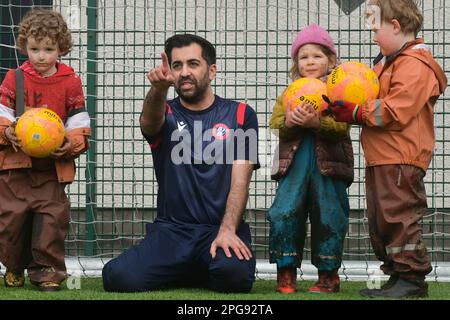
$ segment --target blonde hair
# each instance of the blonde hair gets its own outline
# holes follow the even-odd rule
[[[333,68],[336,66],[337,62],[337,56],[328,48],[318,44],[314,44],[319,47],[320,47],[321,51],[328,57],[330,67]],[[300,50],[297,50],[297,52],[295,56],[294,63],[289,71],[289,77],[293,80],[300,78],[300,72],[298,68],[298,55]]]
[[[414,33],[416,37],[422,27],[423,23],[423,16],[419,9],[420,4],[420,0],[370,0],[368,4],[378,6],[381,10],[381,21],[390,22],[394,19],[398,20],[404,34],[410,33]]]
[[[58,48],[62,55],[67,54],[73,46],[71,34],[69,29],[61,14],[55,11],[43,9],[35,9],[26,13],[19,25],[19,32],[17,40],[17,47],[21,52],[26,54],[27,39],[32,36],[36,41],[40,41],[47,37],[49,37],[52,41],[58,45]]]

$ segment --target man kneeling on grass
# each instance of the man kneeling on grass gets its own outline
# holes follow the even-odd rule
[[[222,292],[250,292],[255,278],[255,259],[250,248],[251,239],[249,227],[242,218],[248,196],[249,184],[253,170],[258,167],[257,154],[257,118],[254,110],[246,104],[222,98],[213,94],[211,82],[216,76],[216,52],[211,43],[195,35],[182,34],[173,36],[166,41],[161,65],[147,73],[152,86],[145,100],[140,120],[142,133],[151,146],[154,166],[158,183],[158,213],[155,222],[147,225],[147,235],[141,243],[130,248],[106,264],[103,270],[104,290],[123,292],[146,291],[170,287],[183,286],[203,287]],[[172,84],[179,96],[172,100],[166,101],[168,91]]]

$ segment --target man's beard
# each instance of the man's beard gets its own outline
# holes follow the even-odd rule
[[[177,86],[175,86],[175,90],[181,99],[186,102],[191,104],[195,104],[203,99],[209,87],[210,83],[208,74],[206,74],[204,78],[199,82],[198,83],[196,79],[189,78],[181,78]],[[184,94],[182,90],[181,89],[181,82],[185,81],[188,80],[191,82],[194,89],[193,93],[189,93],[188,95]]]

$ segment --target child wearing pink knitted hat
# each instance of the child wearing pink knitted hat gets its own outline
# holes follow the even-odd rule
[[[270,224],[269,246],[270,250],[270,263],[277,263],[277,291],[283,293],[291,293],[296,291],[297,268],[301,266],[307,230],[306,222],[309,217],[311,228],[311,261],[318,269],[318,280],[314,286],[309,288],[309,292],[339,292],[340,284],[338,272],[342,261],[343,243],[348,227],[349,204],[347,189],[353,180],[353,152],[349,132],[350,126],[345,123],[336,122],[332,116],[317,113],[312,106],[304,103],[291,112],[290,106],[284,106],[281,94],[276,101],[270,123],[270,128],[278,130],[280,140],[279,151],[279,160],[272,173],[272,178],[279,181],[274,201],[268,213]],[[292,80],[303,77],[319,78],[324,82],[337,63],[336,49],[329,33],[317,24],[311,24],[299,32],[293,42],[291,52],[293,63],[290,73]]]

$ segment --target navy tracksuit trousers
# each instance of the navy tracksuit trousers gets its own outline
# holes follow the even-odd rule
[[[215,259],[210,256],[210,247],[218,232],[219,226],[205,225],[179,225],[163,222],[156,222],[147,225],[147,235],[140,243],[128,249],[116,258],[111,260],[104,266],[102,274],[105,291],[126,292],[136,292],[175,287],[206,287],[212,290],[222,292],[250,292],[255,278],[255,257],[250,260],[239,260],[232,251],[232,258],[227,258],[220,247],[217,251]],[[250,248],[251,239],[249,227],[246,223],[241,223],[236,235]]]

